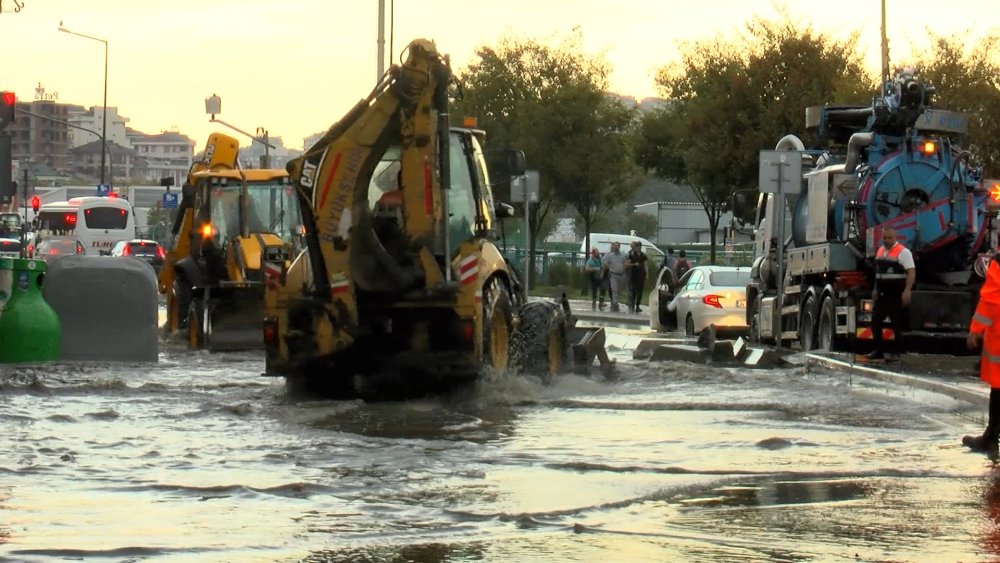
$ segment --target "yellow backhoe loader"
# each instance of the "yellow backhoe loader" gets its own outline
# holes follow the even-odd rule
[[[301,229],[298,201],[285,169],[241,169],[238,164],[238,141],[226,135],[215,132],[209,137],[203,159],[193,164],[183,190],[172,232],[174,243],[159,277],[159,290],[167,296],[167,331],[182,332],[192,349],[233,350],[261,348],[263,344],[260,328],[264,315],[264,285],[267,280],[263,257],[276,264],[288,260]]]
[[[266,265],[280,271],[279,282],[266,287],[264,331],[267,375],[285,376],[290,386],[333,395],[382,395],[471,380],[484,372],[497,373],[512,368],[535,373],[546,380],[561,371],[567,356],[568,304],[548,301],[526,302],[519,276],[497,248],[496,219],[511,215],[511,206],[495,203],[483,153],[484,132],[449,126],[448,96],[453,77],[446,57],[439,55],[432,41],[418,40],[408,45],[404,64],[391,68],[383,81],[301,157],[288,164],[292,182],[300,198],[306,246],[288,266],[280,262]],[[523,171],[523,156],[513,159],[513,175]],[[604,346],[590,331],[589,341]]]

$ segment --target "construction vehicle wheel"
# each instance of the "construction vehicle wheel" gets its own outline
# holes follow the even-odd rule
[[[818,303],[815,295],[810,295],[806,299],[803,305],[799,325],[799,340],[803,351],[810,351],[816,348],[817,323],[817,319],[819,311]]]
[[[507,368],[510,357],[510,350],[513,319],[509,296],[502,282],[492,281],[483,291],[484,302],[483,345],[483,361],[497,372],[503,371]]]
[[[187,317],[187,323],[188,344],[190,349],[195,350],[202,349],[205,345],[205,337],[204,328],[202,323],[204,311],[204,307],[200,299],[195,299],[190,302]]]
[[[191,288],[187,281],[182,275],[178,274],[173,283],[173,311],[168,311],[168,315],[176,315],[178,331],[187,328],[188,315],[191,303]],[[168,318],[168,327],[170,322]]]
[[[829,351],[833,350],[836,338],[836,317],[835,306],[831,297],[828,295],[823,300],[819,315],[818,338],[818,349],[825,351]]]
[[[547,301],[537,301],[526,304],[520,311],[521,323],[518,330],[514,335],[514,350],[517,367],[521,373],[538,376],[544,384],[549,384],[555,376],[562,372],[567,351],[566,317],[562,308],[558,303]]]

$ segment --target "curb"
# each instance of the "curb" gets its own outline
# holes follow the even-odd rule
[[[860,365],[829,357],[810,353],[805,355],[807,365],[815,365],[834,368],[849,373],[860,374],[870,378],[907,386],[937,393],[984,408],[988,408],[989,400],[989,391],[985,388],[979,391],[923,377],[899,373],[867,366]]]

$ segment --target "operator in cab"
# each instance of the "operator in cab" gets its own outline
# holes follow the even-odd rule
[[[900,331],[911,299],[911,293],[915,278],[915,264],[911,251],[897,241],[896,231],[891,227],[882,229],[882,246],[877,250],[875,262],[876,280],[872,295],[873,304],[872,317],[872,330],[874,349],[866,356],[870,360],[885,359],[885,348],[883,330],[887,316],[893,330],[896,353],[902,353],[903,347]]]

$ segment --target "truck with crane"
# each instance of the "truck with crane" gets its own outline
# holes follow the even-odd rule
[[[822,143],[818,149],[808,151],[798,137],[789,134],[778,142],[775,153],[787,152],[803,172],[790,183],[792,189],[778,192],[761,185],[754,232],[755,256],[747,292],[747,317],[750,341],[796,345],[803,350],[861,350],[870,346],[874,259],[885,228],[895,229],[899,241],[912,251],[917,266],[908,318],[893,319],[907,342],[927,352],[954,352],[961,349],[984,275],[988,257],[997,244],[996,205],[989,193],[993,183],[986,181],[961,142],[968,125],[968,115],[932,107],[934,87],[921,81],[911,69],[884,81],[881,93],[867,106],[820,106],[806,109],[806,126]],[[897,337],[888,327],[882,333],[887,340]],[[783,234],[783,224],[791,224],[787,235]]]

